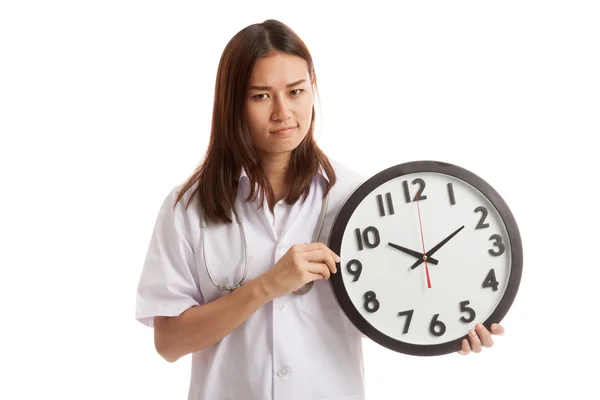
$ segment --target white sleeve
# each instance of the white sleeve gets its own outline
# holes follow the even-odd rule
[[[154,316],[177,316],[191,307],[205,303],[199,285],[194,252],[190,237],[190,227],[187,211],[184,207],[186,196],[180,201],[175,209],[173,207],[177,192],[174,188],[165,199],[158,213],[138,285],[136,300],[136,320],[150,327],[154,327]]]

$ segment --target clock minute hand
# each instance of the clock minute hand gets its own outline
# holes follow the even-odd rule
[[[465,227],[463,225],[435,246],[428,251],[422,259],[416,262],[411,267],[411,269],[415,269],[418,266],[424,261],[425,257],[429,260],[429,257],[433,255],[436,252],[450,240]]]
[[[423,259],[424,254],[420,252],[412,250],[396,244],[389,242],[388,245],[407,254],[419,259]],[[432,258],[428,258],[428,262],[437,266],[438,262],[436,259]]]

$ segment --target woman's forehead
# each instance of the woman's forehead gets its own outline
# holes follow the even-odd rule
[[[250,79],[249,86],[277,88],[283,88],[303,80],[309,81],[308,63],[305,60],[297,56],[285,54],[276,54],[276,55],[258,59],[255,64]]]

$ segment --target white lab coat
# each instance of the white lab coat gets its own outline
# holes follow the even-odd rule
[[[333,295],[328,281],[318,280],[310,292],[304,295],[289,294],[267,303],[231,333],[211,347],[192,354],[192,370],[188,400],[301,400],[318,399],[341,400],[364,400],[364,380],[362,350],[362,334],[348,319],[339,307]],[[188,209],[183,209],[190,193],[172,210],[178,186],[166,196],[158,215],[137,289],[136,319],[152,328],[154,316],[177,316],[190,307],[205,304],[227,294],[214,286],[207,274],[200,245],[199,208],[196,196]],[[247,239],[248,257],[247,281],[258,277],[274,265],[293,244],[310,243],[320,214],[325,171],[313,179],[310,194],[305,201],[288,206],[282,201],[277,204],[274,217],[265,205],[258,210],[259,199],[251,203],[243,202],[249,191],[249,180],[243,170],[237,197]],[[214,224],[207,222],[205,241],[206,259],[213,277],[217,283],[234,283],[242,277],[244,265],[243,251],[237,224]],[[327,244],[333,220],[346,199],[365,178],[332,159],[338,180],[330,192],[327,215],[319,241]]]

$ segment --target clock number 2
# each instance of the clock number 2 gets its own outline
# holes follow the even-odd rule
[[[373,313],[377,311],[379,309],[380,305],[379,301],[376,299],[376,295],[373,291],[369,291],[364,294],[364,307],[367,312]]]
[[[380,236],[378,231],[374,226],[370,226],[361,233],[360,229],[355,229],[355,234],[357,242],[358,248],[359,250],[363,250],[363,240],[365,245],[369,248],[373,248],[377,247],[380,243]],[[369,233],[372,233],[372,239],[369,235]]]

